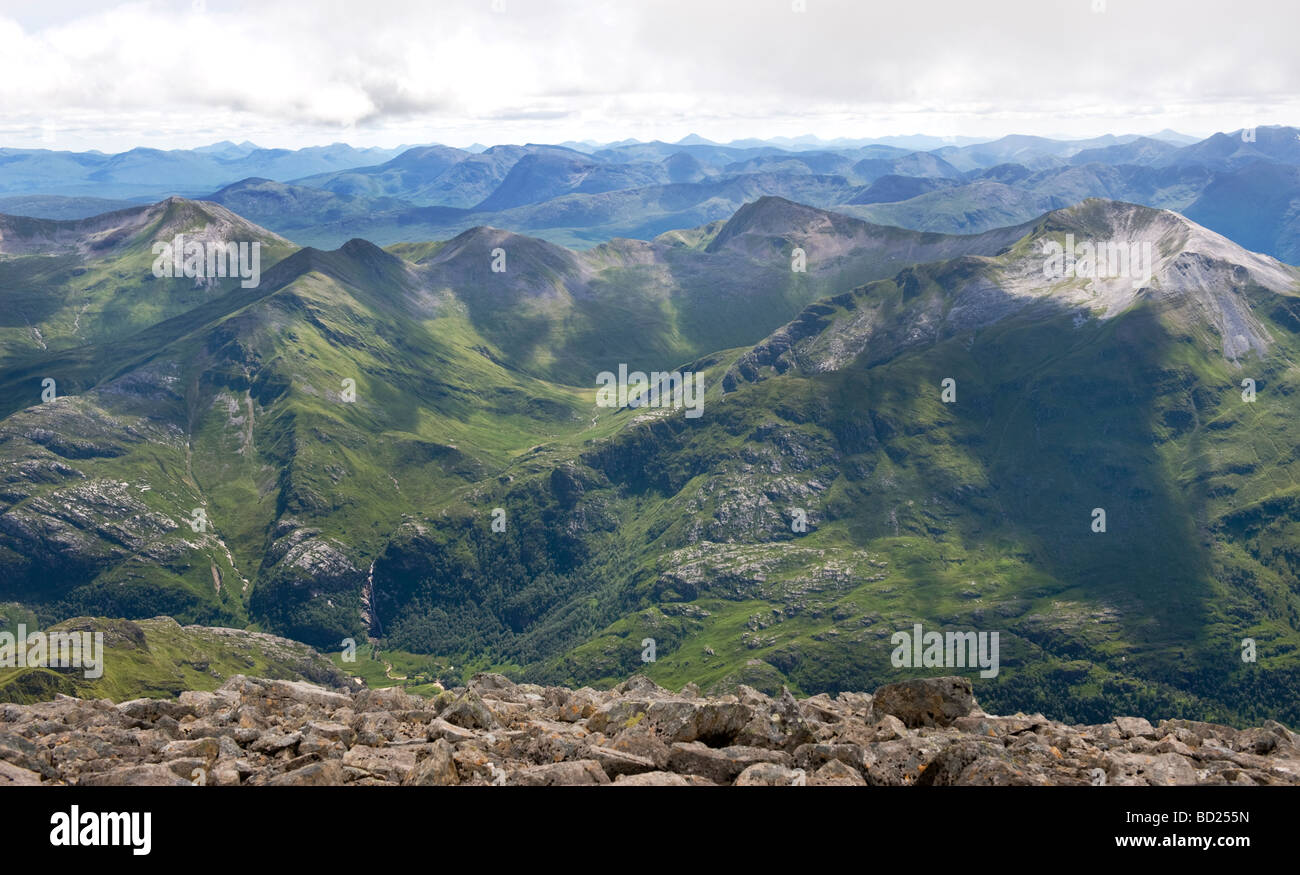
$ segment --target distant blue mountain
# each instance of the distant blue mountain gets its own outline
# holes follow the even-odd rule
[[[628,140],[601,145],[592,141],[457,148],[440,145],[363,150],[344,144],[289,150],[225,141],[189,150],[135,149],[114,155],[0,148],[0,212],[49,219],[78,218],[170,194],[209,198],[299,242],[334,247],[356,236],[384,244],[415,239],[441,239],[480,224],[540,235],[566,246],[591,246],[620,236],[646,237],[723,218],[751,199],[767,194],[915,230],[969,234],[1026,221],[1044,212],[1099,197],[1181,212],[1249,248],[1292,262],[1300,260],[1300,130],[1274,125],[1193,139],[1169,130],[1151,136],[1111,135],[1073,141],[1017,134],[983,142],[921,135],[864,139],[805,137],[737,140],[723,144],[692,134],[672,142]]]
[[[109,198],[156,199],[174,193],[201,193],[250,177],[288,179],[384,162],[400,153],[403,149],[357,148],[341,143],[295,150],[258,148],[252,144],[222,142],[198,149],[170,150],[139,148],[116,154],[93,152],[78,153],[37,149],[0,148],[0,195],[35,194]]]

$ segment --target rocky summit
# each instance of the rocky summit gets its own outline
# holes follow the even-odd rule
[[[234,676],[215,691],[186,691],[176,699],[86,700],[64,696],[31,705],[0,704],[0,785],[472,785],[787,786],[1300,784],[1300,744],[1295,733],[1273,720],[1250,730],[1174,718],[1154,726],[1144,718],[1121,717],[1099,725],[1067,725],[1038,715],[992,716],[982,711],[964,677],[927,678],[883,686],[872,694],[847,692],[796,699],[787,689],[777,698],[740,685],[733,694],[705,698],[692,683],[675,694],[638,674],[609,691],[518,684],[498,674],[476,674],[466,686],[424,700],[397,689],[330,688],[303,682]]]

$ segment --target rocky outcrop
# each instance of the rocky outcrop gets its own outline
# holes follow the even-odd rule
[[[235,676],[214,692],[185,692],[176,700],[93,701],[65,697],[30,705],[0,705],[0,785],[215,785],[780,786],[1300,784],[1300,738],[1276,721],[1245,730],[1194,721],[1120,717],[1107,724],[1074,727],[1036,715],[992,716],[980,710],[964,677],[920,679],[882,687],[873,694],[853,693],[797,699],[787,691],[775,699],[743,685],[732,695],[704,698],[692,684],[675,694],[638,675],[609,691],[516,684],[500,675],[479,674],[464,688],[445,691],[432,700],[411,696],[400,690],[331,689],[306,683]]]

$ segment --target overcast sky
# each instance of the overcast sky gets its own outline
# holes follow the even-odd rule
[[[363,146],[437,142],[455,145],[636,138],[675,140],[691,132],[719,141],[754,136],[866,137],[918,133],[994,137],[1009,133],[1080,137],[1109,133],[1151,133],[1167,127],[1195,135],[1256,125],[1300,123],[1300,2],[1289,0],[1106,0],[1100,13],[1092,0],[664,0],[185,0],[116,3],[110,0],[0,0],[0,145],[120,151],[135,146],[190,147],[226,139],[284,148],[344,141]]]

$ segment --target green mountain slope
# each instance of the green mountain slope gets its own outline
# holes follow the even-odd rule
[[[1028,225],[964,238],[886,228],[775,198],[760,199],[721,222],[644,241],[618,240],[582,253],[486,227],[445,242],[298,250],[277,261],[255,289],[232,288],[135,323],[106,342],[6,355],[0,397],[9,399],[0,426],[0,597],[24,603],[44,622],[85,614],[265,628],[328,650],[347,635],[468,669],[493,665],[536,679],[599,684],[643,668],[664,682],[856,690],[898,679],[889,636],[911,626],[999,631],[1002,672],[978,681],[983,702],[1085,720],[1120,711],[1230,720],[1295,719],[1300,463],[1292,397],[1300,320],[1296,270],[1245,250],[1173,213],[1102,200],[1051,213]],[[1149,242],[1155,259],[1150,280],[1044,279],[1043,243],[1066,238]],[[706,390],[698,419],[673,409],[596,407],[596,374],[618,368],[701,372]],[[45,372],[78,391],[45,404],[30,395]],[[1257,642],[1259,662],[1241,662],[1241,638]],[[657,662],[642,665],[643,638],[656,639]],[[941,400],[943,379],[955,379],[956,403]],[[1241,400],[1244,378],[1255,380],[1257,401]],[[1092,531],[1095,508],[1106,510],[1106,532]],[[806,272],[791,270],[795,247],[805,252]]]
[[[1101,201],[1046,217],[1021,244],[999,258],[967,258],[913,269],[817,304],[733,363],[704,417],[632,415],[619,435],[584,448],[571,465],[541,471],[399,532],[373,569],[378,616],[390,645],[467,656],[483,651],[537,679],[607,682],[640,668],[669,683],[795,685],[809,691],[859,688],[899,678],[889,659],[892,633],[913,627],[1000,631],[1003,672],[977,684],[1001,708],[1041,709],[1073,719],[1099,718],[1120,708],[1223,719],[1296,718],[1297,565],[1297,434],[1292,418],[1299,305],[1294,270],[1250,254],[1170,213]],[[1042,283],[1039,240],[1066,235],[1149,239],[1159,256],[1150,285],[1079,280]],[[493,504],[526,516],[527,524],[494,536],[482,520]],[[659,659],[648,668],[640,662],[645,638],[655,638]],[[1240,381],[1249,374],[1259,388],[1256,402],[1243,402]],[[943,378],[956,379],[958,403],[941,402]],[[1242,663],[1242,641],[1255,640],[1260,661]],[[791,531],[796,507],[807,513],[808,532]],[[1097,507],[1107,511],[1106,532],[1091,530]]]
[[[0,360],[41,356],[50,352],[117,339],[198,306],[240,286],[240,278],[155,277],[152,269],[157,257],[152,248],[155,242],[172,242],[179,233],[193,242],[260,243],[260,269],[267,270],[296,247],[286,240],[217,205],[172,198],[158,204],[130,208],[85,219],[60,221],[0,215],[0,282],[4,306],[0,321]]]
[[[120,702],[139,697],[174,697],[187,690],[213,690],[236,673],[296,680],[307,679],[329,687],[347,683],[348,676],[305,644],[266,634],[228,628],[180,625],[170,616],[134,621],[76,617],[44,629],[43,633],[99,633],[102,639],[102,676],[89,679],[81,669],[41,667],[0,668],[0,702],[28,703],[49,700],[59,693],[85,699],[107,698]],[[18,623],[3,614],[12,613],[12,606],[0,606],[4,629],[14,634]],[[27,634],[37,631],[36,622],[24,622]]]
[[[5,245],[25,253],[43,243],[66,255],[19,254],[0,263],[16,280],[4,293],[15,310],[32,297],[67,302],[87,274],[37,287],[17,271],[24,263],[62,258],[113,278],[94,287],[110,320],[89,309],[86,336],[113,340],[81,345],[50,328],[67,319],[68,302],[44,318],[48,348],[35,353],[19,331],[2,361],[0,441],[7,478],[0,502],[0,557],[6,594],[35,606],[44,620],[82,614],[142,618],[164,612],[190,623],[259,624],[323,645],[367,626],[363,595],[369,564],[404,521],[501,471],[541,446],[610,431],[589,393],[597,373],[629,359],[648,369],[672,367],[723,346],[755,341],[837,283],[888,274],[904,261],[957,251],[997,251],[1012,235],[953,238],[876,228],[775,199],[757,204],[706,241],[706,231],[649,244],[629,240],[581,254],[491,229],[476,229],[442,245],[400,247],[394,255],[358,239],[331,253],[306,248],[272,263],[255,288],[154,278],[148,271],[152,239],[182,231],[197,239],[262,235],[276,255],[285,244],[217,206],[174,199],[156,207],[74,223],[12,223]],[[807,246],[808,272],[790,270],[790,249]],[[706,307],[743,310],[743,318],[725,321]],[[55,380],[57,397],[42,402],[43,380]],[[496,250],[504,254],[503,272],[492,271]],[[170,297],[177,283],[193,295]]]

